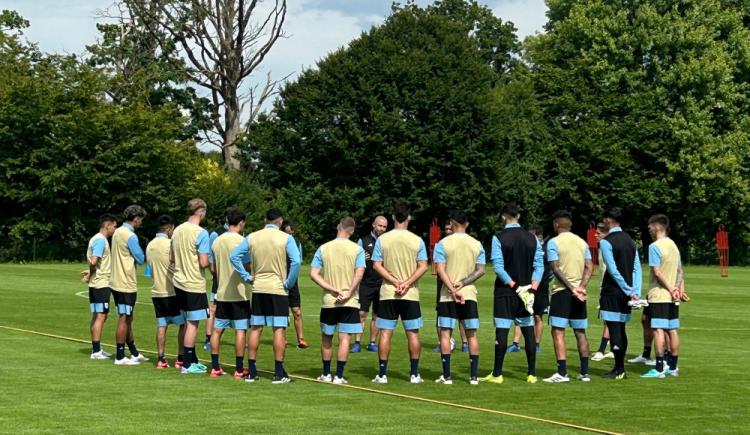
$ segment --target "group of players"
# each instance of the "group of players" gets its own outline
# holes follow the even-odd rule
[[[210,377],[225,375],[218,358],[222,333],[230,327],[235,333],[235,378],[250,382],[259,380],[256,357],[264,327],[272,328],[275,366],[272,382],[278,384],[291,382],[284,365],[289,308],[299,321],[297,346],[308,347],[302,333],[298,277],[302,260],[301,249],[277,208],[266,211],[265,227],[244,237],[246,214],[233,206],[226,210],[224,227],[211,234],[200,225],[206,215],[206,202],[195,198],[187,204],[187,221],[177,226],[171,216],[158,217],[159,231],[143,253],[135,233],[146,216],[145,208],[134,204],[125,209],[121,227],[116,217],[107,213],[100,218],[100,231],[90,239],[87,252],[89,267],[81,279],[89,285],[92,346],[91,359],[109,359],[100,342],[111,294],[118,312],[115,365],[135,365],[147,360],[134,344],[132,323],[137,294],[136,266],[148,262],[153,279],[152,298],[157,324],[158,368],[168,368],[165,342],[169,324],[178,327],[178,356],[174,364],[184,374],[208,373],[210,369],[198,361],[195,347],[201,319],[213,324],[207,339],[211,352]],[[493,372],[479,378],[479,321],[476,283],[485,273],[486,254],[482,244],[467,233],[469,218],[462,210],[453,210],[446,225],[446,235],[432,250],[438,277],[437,326],[443,373],[435,382],[451,385],[452,331],[460,324],[463,350],[470,355],[470,384],[503,382],[503,362],[507,352],[519,351],[519,338],[524,335],[528,383],[536,383],[536,357],[542,332],[542,315],[548,311],[558,369],[544,382],[570,382],[566,361],[565,328],[573,329],[580,359],[579,381],[589,382],[586,289],[593,274],[593,261],[587,244],[572,232],[572,215],[563,209],[551,217],[555,235],[544,243],[541,228],[522,229],[519,207],[511,202],[501,210],[505,228],[493,237],[490,258],[495,275],[493,313],[495,332]],[[406,333],[410,363],[410,383],[423,383],[419,370],[421,347],[419,329],[423,327],[418,280],[429,269],[425,241],[408,230],[412,212],[406,204],[397,203],[392,214],[394,228],[388,232],[385,216],[374,218],[372,232],[353,243],[356,222],[349,216],[338,221],[335,238],[319,247],[312,259],[310,277],[323,291],[320,314],[322,370],[319,381],[345,384],[344,371],[349,352],[360,352],[364,323],[372,306],[370,335],[367,350],[378,353],[379,369],[372,382],[386,384],[392,336],[400,319]],[[628,340],[625,328],[633,309],[643,308],[647,352],[630,362],[649,362],[652,335],[656,366],[641,377],[654,378],[678,375],[679,336],[679,302],[687,300],[679,251],[668,235],[669,221],[665,215],[652,215],[647,224],[654,242],[648,247],[650,274],[647,299],[641,299],[641,267],[635,242],[621,228],[622,212],[616,208],[606,211],[598,228],[602,280],[600,286],[599,315],[605,325],[601,347],[592,359],[602,360],[609,340],[615,365],[604,377],[624,380]],[[214,280],[210,305],[206,294],[205,269],[210,269]],[[335,373],[331,368],[335,334],[339,330]],[[508,334],[514,323],[517,329],[513,344],[508,346]],[[131,356],[125,356],[126,344]]]

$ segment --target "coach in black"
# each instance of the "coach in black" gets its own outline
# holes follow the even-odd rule
[[[360,285],[359,294],[360,309],[359,314],[363,329],[371,305],[372,311],[370,330],[370,339],[366,349],[371,352],[377,352],[378,329],[376,323],[379,304],[379,296],[382,279],[378,273],[373,269],[373,262],[371,258],[376,240],[387,230],[388,222],[384,216],[378,216],[373,220],[371,232],[358,240],[359,247],[362,247],[365,253],[366,265],[365,273]],[[355,335],[355,342],[351,350],[352,353],[357,353],[361,351],[361,334]]]

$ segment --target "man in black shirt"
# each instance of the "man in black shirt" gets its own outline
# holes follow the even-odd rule
[[[377,352],[378,329],[376,323],[379,304],[379,296],[382,279],[378,273],[373,269],[373,262],[371,258],[372,254],[377,238],[387,231],[388,221],[384,216],[378,216],[373,220],[372,229],[370,233],[360,238],[357,243],[365,250],[366,268],[365,273],[360,285],[359,291],[360,311],[359,310],[360,318],[363,328],[371,305],[372,311],[370,330],[370,339],[366,349],[371,352]],[[361,334],[357,334],[351,352],[356,353],[361,352]]]

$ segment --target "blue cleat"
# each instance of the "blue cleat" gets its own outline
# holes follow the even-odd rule
[[[464,353],[468,353],[469,351],[469,346],[467,342],[463,342],[462,344],[461,351]]]
[[[361,345],[359,342],[355,342],[350,351],[352,353],[360,353],[361,351]]]
[[[371,342],[367,345],[366,350],[370,352],[378,352],[378,347],[376,344]]]
[[[664,372],[660,372],[655,369],[651,369],[646,373],[640,376],[642,378],[655,378],[662,379],[666,376]]]
[[[209,352],[207,351],[211,351],[211,345],[209,341],[206,341],[203,345],[203,350]]]
[[[514,343],[511,345],[507,347],[506,352],[511,353],[516,352],[520,352],[521,350],[517,343]]]

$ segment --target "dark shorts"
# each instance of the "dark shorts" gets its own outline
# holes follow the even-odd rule
[[[390,299],[391,300],[380,301],[378,317],[376,323],[378,328],[393,330],[396,328],[399,317],[400,318],[405,330],[417,330],[423,326],[423,320],[421,316],[420,302],[400,299],[396,300]]]
[[[130,293],[120,292],[115,290],[111,290],[115,305],[116,305],[118,314],[131,316],[133,313],[137,298],[137,292]]]
[[[479,319],[477,302],[472,300],[467,300],[463,305],[452,301],[448,302],[439,302],[437,308],[437,326],[440,328],[449,328],[454,329],[459,320],[465,329],[474,330],[479,328]]]
[[[209,314],[209,310],[208,301],[205,293],[201,292],[201,293],[188,292],[175,287],[175,291],[179,307],[186,320],[191,321],[200,321],[208,318]]]
[[[649,303],[649,306],[643,308],[643,317],[647,317],[650,318],[651,316],[651,306]]]
[[[533,316],[525,308],[523,302],[519,296],[514,293],[508,294],[495,295],[493,307],[495,328],[499,328],[510,329],[513,323],[520,326],[534,326]]]
[[[185,319],[179,307],[178,301],[176,296],[171,296],[167,297],[153,297],[152,299],[158,326],[163,327],[167,326],[169,324],[173,324],[180,325],[184,324]]]
[[[623,293],[618,295],[602,294],[600,297],[600,311],[599,315],[602,320],[620,322],[624,323],[629,321],[631,317],[631,309],[628,305],[629,297]]]
[[[377,315],[379,311],[379,302],[380,286],[375,287],[371,286],[360,285],[359,292],[360,311],[367,312],[370,310],[370,305],[372,305],[372,312]]]
[[[334,335],[336,327],[338,327],[339,333],[360,334],[363,330],[359,317],[359,309],[351,307],[334,307],[330,308],[321,308],[320,314],[321,332],[325,335]]]
[[[289,307],[294,308],[301,307],[301,296],[299,286],[295,285],[293,288],[289,289],[288,297],[289,301]]]
[[[100,289],[89,287],[89,293],[90,311],[93,313],[102,313],[107,314],[109,311],[109,305],[111,290],[109,287],[99,288]]]
[[[537,316],[542,316],[549,312],[550,300],[548,292],[538,292],[535,294],[535,298],[533,306],[533,314]]]
[[[225,329],[230,327],[239,330],[248,329],[251,316],[251,308],[250,301],[236,301],[230,302],[220,301],[216,301],[216,307],[214,315],[214,326],[219,329]]]
[[[565,328],[570,327],[574,329],[586,329],[588,325],[586,303],[573,296],[572,292],[568,289],[564,289],[553,294],[551,298],[549,314],[549,325],[556,328]]]
[[[252,293],[252,304],[251,326],[266,326],[287,328],[288,324],[289,300],[288,296],[282,295],[260,293]]]
[[[651,328],[656,329],[677,329],[680,327],[679,314],[679,306],[669,302],[667,303],[650,303],[649,307],[651,308]]]

